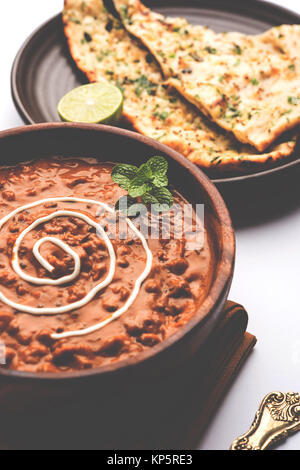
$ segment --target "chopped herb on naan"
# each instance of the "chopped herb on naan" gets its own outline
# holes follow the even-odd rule
[[[138,132],[157,140],[180,152],[193,162],[205,169],[236,171],[246,171],[258,164],[269,165],[291,154],[295,146],[295,139],[291,136],[272,148],[266,153],[260,154],[251,146],[241,144],[236,139],[212,124],[174,90],[170,90],[165,87],[160,69],[150,54],[131,38],[119,21],[109,15],[101,0],[66,0],[63,15],[65,31],[71,54],[79,69],[83,71],[91,82],[104,81],[116,84],[124,93],[124,116]]]
[[[218,34],[205,27],[192,25],[182,18],[166,18],[148,9],[138,0],[113,0],[127,30],[142,41],[158,61],[166,78],[186,98],[221,127],[231,132],[242,142],[251,144],[261,152],[267,148],[284,132],[293,128],[300,123],[300,25],[285,25],[273,28],[261,35],[253,36],[236,33],[228,33]]]

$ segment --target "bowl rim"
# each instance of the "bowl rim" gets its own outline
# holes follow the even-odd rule
[[[77,123],[41,123],[43,124],[28,125],[6,130],[0,132],[0,142],[4,139],[12,139],[21,135],[32,134],[32,138],[40,132],[53,132],[62,130],[66,132],[79,130],[88,132],[99,133],[99,137],[104,133],[116,135],[139,142],[153,148],[157,152],[162,152],[185,168],[203,189],[211,203],[213,214],[219,223],[221,246],[219,261],[216,266],[217,275],[210,288],[208,295],[195,316],[172,336],[158,345],[137,355],[110,365],[81,371],[55,373],[27,372],[0,368],[0,377],[4,377],[16,379],[30,379],[46,381],[56,381],[60,382],[65,380],[78,379],[115,373],[125,369],[130,369],[152,359],[178,342],[198,325],[205,322],[209,317],[215,307],[217,307],[232,278],[234,269],[236,248],[234,231],[228,209],[217,188],[201,170],[179,153],[164,145],[152,139],[131,131],[120,128],[103,125],[97,125]]]

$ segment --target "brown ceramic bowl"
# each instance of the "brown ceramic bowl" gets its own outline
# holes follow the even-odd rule
[[[107,393],[111,396],[113,390],[122,390],[135,384],[151,380],[159,375],[163,375],[192,358],[194,354],[206,341],[218,322],[223,318],[224,305],[227,299],[233,275],[235,254],[235,239],[230,217],[226,206],[216,188],[203,173],[181,155],[167,147],[146,137],[121,129],[106,126],[59,123],[28,126],[0,132],[0,163],[16,162],[41,157],[54,156],[95,157],[101,161],[125,162],[139,164],[154,155],[162,155],[168,158],[170,182],[192,203],[204,203],[206,212],[206,225],[211,234],[216,253],[214,279],[206,299],[193,319],[168,340],[148,351],[128,360],[106,367],[80,372],[53,374],[29,373],[0,369],[0,407],[16,409],[20,404],[27,407],[47,400],[47,404],[53,399],[64,397],[91,396],[94,392],[102,397]]]

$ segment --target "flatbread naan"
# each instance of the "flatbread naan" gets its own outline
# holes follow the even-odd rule
[[[295,145],[295,138],[290,137],[286,141],[274,146],[268,153],[258,154],[254,148],[242,144],[213,125],[192,106],[180,97],[176,91],[170,91],[164,87],[159,67],[146,50],[142,49],[127,33],[120,22],[109,15],[101,0],[66,0],[63,15],[64,26],[71,54],[77,65],[86,75],[91,82],[104,81],[115,83],[124,91],[124,116],[138,132],[157,140],[180,152],[193,162],[205,169],[236,171],[247,171],[258,164],[270,165],[276,161],[288,156],[293,152]]]
[[[231,132],[242,142],[251,144],[262,152],[267,148],[285,131],[294,127],[300,123],[300,25],[285,25],[273,28],[261,35],[249,36],[238,33],[228,33],[218,34],[205,27],[192,25],[182,18],[167,18],[148,9],[138,0],[114,0],[114,4],[127,30],[142,41],[158,61],[166,78],[170,78],[170,83],[187,99],[195,105],[221,127]]]

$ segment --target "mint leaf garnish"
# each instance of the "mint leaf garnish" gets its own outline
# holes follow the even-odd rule
[[[147,164],[143,164],[138,171],[136,175],[131,181],[128,190],[129,196],[135,198],[139,197],[143,195],[152,189],[152,187],[150,184],[152,177],[152,173],[151,169]]]
[[[134,216],[131,208],[135,205],[141,203],[145,205],[153,204],[155,212],[164,212],[170,209],[173,204],[173,197],[171,192],[167,189],[168,183],[167,170],[168,172],[168,162],[164,157],[156,156],[151,158],[145,163],[138,168],[132,165],[122,164],[118,165],[113,169],[111,177],[121,188],[128,191],[127,216]],[[125,205],[119,202],[124,202],[122,197],[116,205],[116,210],[124,210],[120,207]]]
[[[168,177],[165,175],[156,175],[153,180],[153,183],[155,187],[159,188],[168,186]]]
[[[113,170],[111,176],[114,182],[116,182],[123,189],[128,190],[130,185],[131,180],[135,177],[138,172],[138,168],[135,166],[127,164],[118,164]]]
[[[158,157],[154,157],[150,158],[146,164],[147,165],[150,167],[153,174],[154,175],[166,175],[168,170],[168,164],[167,160],[163,157],[157,156]]]
[[[154,188],[151,193],[151,195],[155,197],[157,199],[157,203],[155,204],[154,205],[154,210],[157,212],[165,212],[170,209],[170,208],[173,204],[173,197],[171,193],[168,189],[164,187],[165,188]]]
[[[148,205],[146,204],[151,204],[155,212],[164,212],[168,211],[173,204],[173,197],[170,191],[166,188],[153,188],[151,192],[149,192],[143,196],[142,196],[141,200],[143,204]]]

